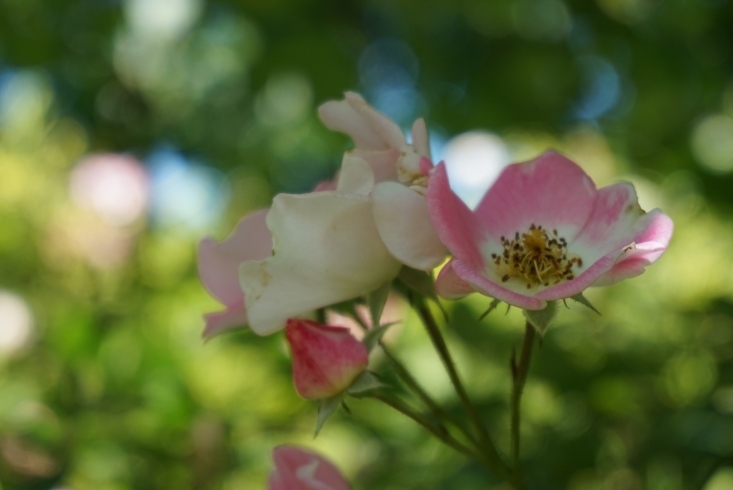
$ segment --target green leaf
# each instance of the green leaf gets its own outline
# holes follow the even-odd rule
[[[391,290],[392,283],[390,281],[368,294],[367,293],[366,300],[370,314],[373,327],[380,325],[381,316],[389,294]]]
[[[394,325],[399,322],[392,322],[381,326],[373,328],[367,331],[362,341],[362,342],[367,348],[369,352],[378,344],[383,336],[386,332],[388,328]]]
[[[339,408],[343,398],[341,394],[340,394],[330,398],[321,399],[319,405],[317,422],[315,432],[315,436],[317,436],[328,418]]]
[[[478,320],[479,322],[485,318],[492,311],[497,308],[501,301],[497,299],[493,299],[488,308],[485,312],[481,314]]]
[[[430,299],[437,300],[437,295],[433,279],[430,273],[405,266],[399,271],[398,279],[410,289],[419,294]]]
[[[601,314],[590,302],[582,293],[579,293],[575,295],[570,298],[580,303],[589,308],[598,314],[601,315]]]
[[[543,336],[557,315],[557,301],[549,301],[543,310],[523,310],[523,313],[528,322],[532,325],[541,336]]]
[[[386,386],[381,383],[376,375],[369,371],[363,371],[356,379],[346,391],[349,395],[356,396],[361,395],[373,390],[383,388]]]

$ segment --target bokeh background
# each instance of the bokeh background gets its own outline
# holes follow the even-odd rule
[[[339,411],[314,441],[315,404],[299,399],[291,384],[287,351],[279,334],[264,339],[244,330],[203,343],[201,314],[219,307],[197,281],[196,244],[206,233],[223,239],[242,215],[267,205],[276,192],[303,192],[332,175],[350,141],[323,128],[315,114],[318,104],[354,89],[407,129],[416,116],[428,119],[435,159],[447,159],[453,182],[468,202],[474,202],[505,163],[531,158],[550,146],[578,161],[601,186],[623,178],[636,184],[644,208],[662,207],[677,223],[669,253],[639,278],[587,293],[603,316],[570,303],[536,352],[524,403],[525,465],[533,489],[608,490],[733,489],[733,5],[726,0],[360,0],[3,0],[0,4],[0,486],[2,490],[264,489],[272,446],[295,442],[318,449],[336,462],[360,490],[501,488],[483,469],[443,448],[405,418],[371,401],[351,401],[352,416]],[[499,444],[507,446],[510,353],[523,334],[520,315],[500,309],[478,323],[489,300],[475,295],[457,303],[445,303],[453,323],[445,332],[469,387]],[[405,322],[393,330],[388,341],[437,398],[458,411],[449,383],[418,322],[401,307]],[[377,354],[372,367],[386,373]]]

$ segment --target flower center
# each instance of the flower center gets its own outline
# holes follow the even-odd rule
[[[566,238],[558,236],[557,230],[552,230],[551,237],[543,227],[532,224],[525,234],[516,233],[514,239],[509,240],[502,236],[501,241],[503,248],[503,254],[491,254],[492,258],[502,282],[506,282],[515,277],[526,283],[527,290],[539,285],[547,286],[555,285],[567,280],[575,279],[574,267],[581,268],[583,263],[580,257],[568,257]]]

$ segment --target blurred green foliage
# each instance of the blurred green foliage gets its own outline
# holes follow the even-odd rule
[[[499,135],[513,159],[523,160],[554,146],[579,162],[602,185],[623,177],[636,184],[644,208],[661,207],[676,220],[676,233],[668,253],[642,277],[588,294],[602,317],[572,303],[548,332],[533,362],[524,403],[525,463],[532,489],[733,489],[733,201],[733,6],[726,0],[497,0],[362,1],[288,0],[6,0],[0,3],[0,490],[263,489],[272,448],[279,443],[300,443],[317,448],[336,462],[359,489],[501,489],[482,468],[445,449],[404,418],[371,401],[351,402],[352,416],[339,412],[313,441],[315,406],[298,398],[291,385],[288,356],[279,335],[262,339],[245,330],[203,343],[201,314],[218,308],[199,284],[195,268],[196,241],[207,232],[222,238],[243,214],[267,205],[274,192],[301,192],[333,174],[348,141],[323,129],[314,112],[319,103],[355,89],[404,125],[425,116],[438,148],[454,135],[477,128]],[[496,311],[477,324],[489,301],[476,295],[448,307],[452,318],[446,334],[471,391],[502,448],[508,445],[509,356],[522,334],[519,313]],[[151,195],[144,212],[121,224],[74,195],[73,172],[84,155],[121,151],[144,161]],[[434,395],[453,410],[460,410],[419,322],[410,315],[388,340]],[[162,171],[193,170],[193,181],[210,183],[202,189],[183,178],[179,194],[160,184]],[[209,197],[200,207],[187,208],[202,193]],[[387,372],[378,355],[373,361],[376,370]]]

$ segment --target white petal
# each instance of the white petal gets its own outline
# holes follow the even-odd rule
[[[370,164],[364,160],[349,153],[346,153],[342,161],[342,166],[339,173],[337,191],[344,193],[356,194],[366,196],[371,192],[374,185],[374,173]]]
[[[318,110],[319,117],[326,127],[332,130],[344,133],[351,137],[356,147],[361,149],[370,150],[385,150],[389,148],[387,144],[379,133],[372,127],[370,122],[367,120],[345,100],[340,101],[329,101],[321,105]]]
[[[379,135],[389,148],[400,148],[406,144],[405,136],[400,127],[388,117],[378,111],[371,106],[358,94],[351,92],[345,92],[345,99],[370,125],[373,130]]]
[[[437,235],[430,220],[425,197],[413,190],[403,185],[392,182],[384,182],[375,186],[372,195],[374,203],[374,218],[381,237],[392,255],[405,264],[411,267],[422,270],[430,270],[442,262],[447,252]]]
[[[319,308],[360,296],[372,291],[396,276],[401,266],[389,253],[382,241],[374,223],[371,200],[363,196],[347,195],[331,191],[299,195],[282,194],[275,197],[266,222],[273,235],[274,255],[262,261],[245,262],[240,266],[239,275],[252,330],[263,336],[282,328],[287,318],[294,317]]]
[[[420,118],[415,121],[412,128],[412,145],[416,152],[420,155],[431,159],[428,130],[424,119]]]

